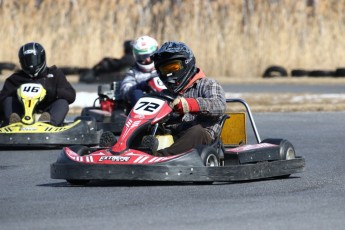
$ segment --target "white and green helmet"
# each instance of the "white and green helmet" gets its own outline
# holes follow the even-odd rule
[[[136,60],[137,66],[145,72],[150,72],[154,69],[154,65],[153,61],[148,59],[158,48],[158,42],[153,38],[149,36],[142,36],[140,37],[134,41],[133,46],[133,54]]]

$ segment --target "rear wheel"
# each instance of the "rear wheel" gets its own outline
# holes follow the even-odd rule
[[[219,157],[215,148],[208,146],[203,146],[198,149],[201,159],[203,163],[206,167],[218,167],[220,164]],[[194,182],[195,184],[202,185],[209,185],[213,184],[213,181],[202,181],[200,182]]]

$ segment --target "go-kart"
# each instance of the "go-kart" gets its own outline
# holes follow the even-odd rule
[[[131,109],[130,105],[126,101],[122,99],[120,95],[120,91],[121,81],[115,81],[110,84],[102,84],[98,86],[98,96],[95,100],[92,107],[86,107],[82,109],[81,116],[84,117],[92,117],[96,120],[98,129],[102,129],[104,132],[108,131],[112,132],[116,135],[120,135],[126,120],[128,114]],[[166,88],[162,82],[156,75],[148,80],[148,88],[150,92],[160,92]],[[98,107],[95,103],[99,102]]]
[[[65,122],[62,126],[56,126],[52,125],[48,122],[43,122],[39,121],[40,111],[37,110],[37,106],[44,98],[47,92],[41,84],[31,83],[27,83],[20,86],[17,91],[18,97],[22,103],[24,111],[24,114],[19,122],[14,123],[0,127],[0,147],[9,147],[13,148],[20,147],[33,147],[37,146],[54,147],[59,147],[67,145],[78,144],[90,146],[91,145],[98,145],[102,131],[97,131],[95,120],[88,117],[78,117],[72,122],[63,121]]]
[[[138,101],[129,114],[121,134],[117,140],[110,136],[101,141],[105,147],[99,147],[95,148],[78,145],[63,148],[55,163],[51,164],[51,179],[64,179],[72,184],[79,185],[87,184],[91,180],[140,181],[161,181],[190,182],[211,184],[216,181],[223,182],[252,180],[266,178],[283,178],[304,170],[305,162],[304,158],[297,156],[293,145],[285,139],[266,139],[261,141],[249,107],[246,102],[240,99],[227,99],[227,103],[241,103],[246,108],[245,112],[225,114],[219,123],[223,126],[221,134],[211,145],[198,147],[172,156],[156,156],[155,151],[169,146],[174,142],[166,125],[173,113],[168,103],[175,98],[162,93],[146,95]],[[250,121],[257,143],[247,144],[246,126],[246,116]]]

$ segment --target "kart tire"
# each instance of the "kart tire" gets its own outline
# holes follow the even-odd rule
[[[81,147],[76,153],[80,156],[82,156],[87,155],[91,153],[90,149],[86,146],[81,146]]]
[[[155,136],[151,135],[147,135],[143,137],[141,142],[140,147],[142,147],[148,149],[152,154],[156,152],[157,152],[159,144],[159,142],[157,138]]]
[[[261,142],[262,143],[267,143],[276,144],[280,146],[280,154],[281,160],[288,160],[295,159],[296,157],[296,155],[295,150],[293,146],[289,141],[282,139],[266,139]],[[274,177],[277,178],[287,178],[292,174],[287,174],[289,175],[285,175]]]
[[[206,167],[218,167],[220,164],[220,162],[218,154],[215,148],[214,148],[210,146],[201,146],[197,148],[197,149],[200,155],[201,159],[203,163]],[[200,182],[194,182],[194,184],[203,185],[209,185],[213,184],[213,181],[202,181]]]
[[[280,156],[281,160],[286,160],[295,159],[296,157],[295,150],[292,144],[288,141],[284,139],[276,139],[270,138],[262,141],[261,143],[268,143],[275,144],[280,146]]]
[[[90,154],[91,152],[89,147],[82,145],[72,145],[74,146],[70,146],[69,148],[80,156],[84,156]]]
[[[215,148],[208,146],[207,146],[203,148],[202,149],[200,153],[201,158],[203,162],[206,167],[215,167],[219,166],[219,157]]]
[[[116,136],[110,131],[107,131],[103,132],[100,138],[99,145],[101,147],[110,147],[116,144],[117,140]]]

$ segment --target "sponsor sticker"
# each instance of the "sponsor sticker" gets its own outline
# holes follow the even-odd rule
[[[99,162],[106,161],[121,162],[128,162],[130,159],[130,157],[126,156],[101,156],[99,160],[98,160]]]

